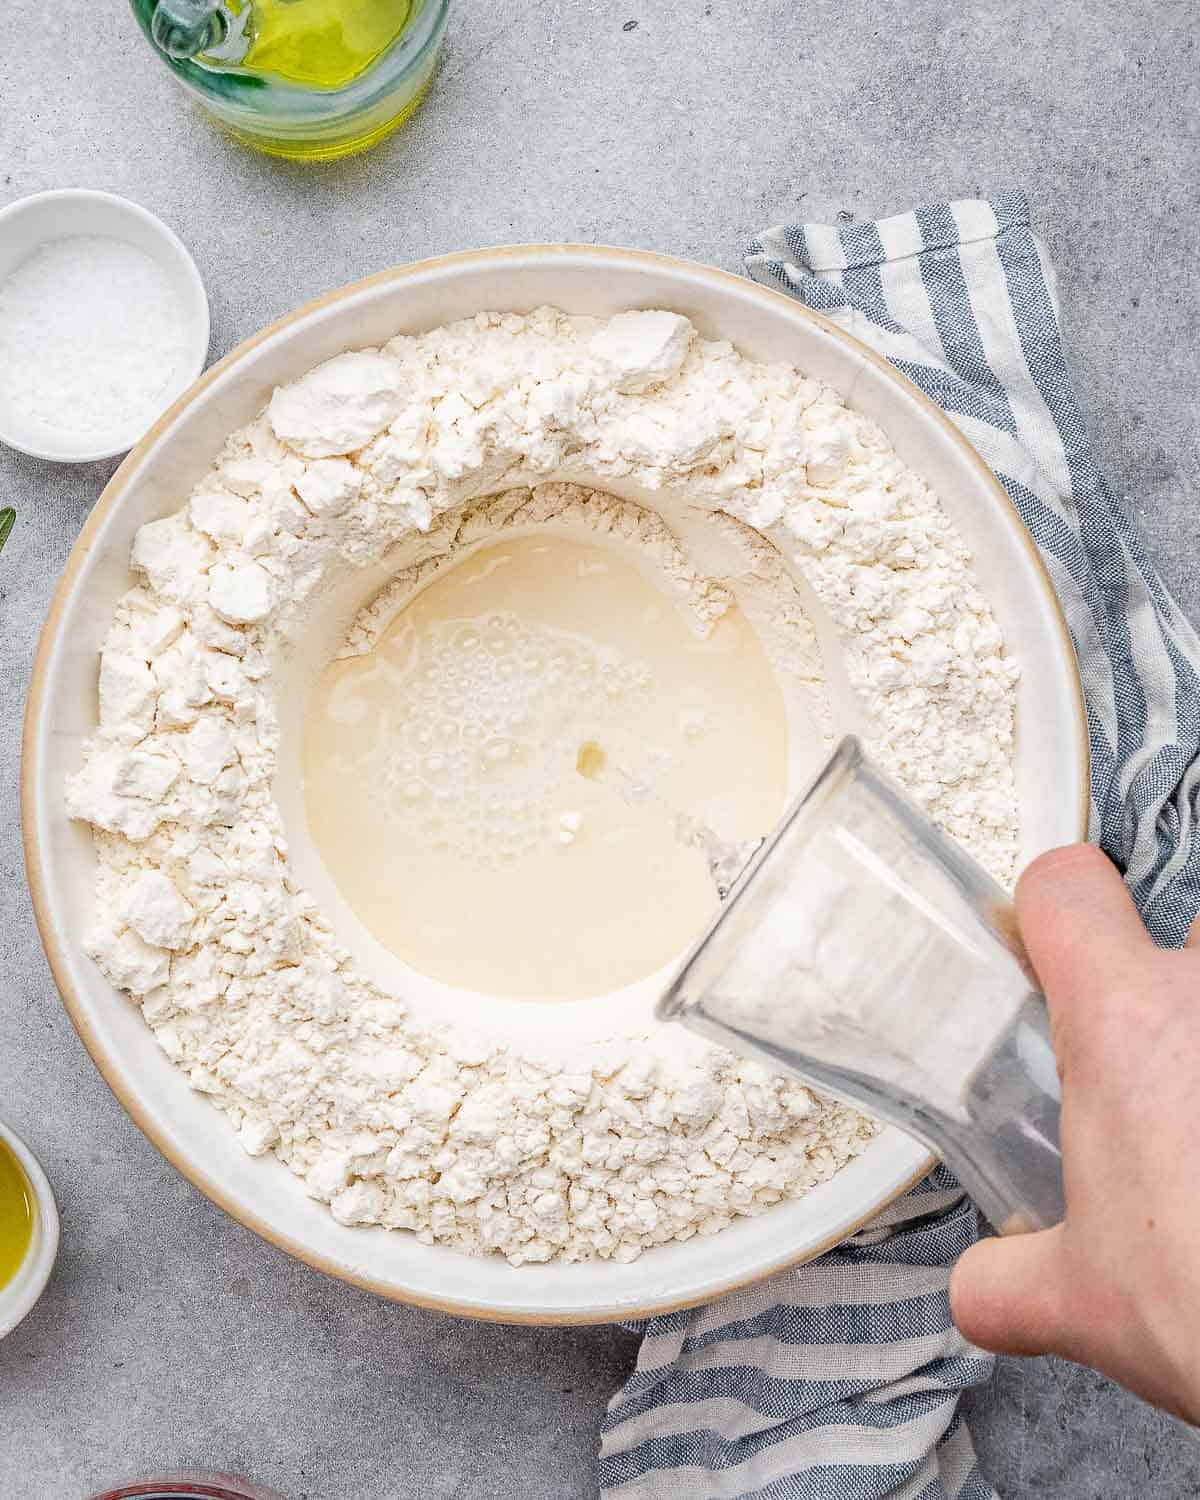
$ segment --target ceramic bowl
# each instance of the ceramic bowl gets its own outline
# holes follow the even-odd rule
[[[190,385],[205,367],[210,335],[209,310],[206,293],[196,265],[180,240],[162,221],[136,203],[113,194],[82,189],[48,191],[21,199],[0,210],[0,285],[27,259],[54,241],[74,236],[100,236],[127,242],[157,262],[175,291],[183,324],[184,349],[172,382],[154,411],[141,413],[110,431],[82,434],[58,428],[52,420],[36,421],[0,402],[0,442],[36,457],[58,462],[83,462],[104,459],[126,452],[144,435],[150,422]]]
[[[40,930],[67,1009],[98,1066],[138,1126],[193,1182],[237,1219],[313,1266],[388,1296],[471,1316],[526,1322],[597,1322],[644,1315],[701,1301],[818,1254],[856,1229],[928,1169],[927,1151],[893,1128],[884,1130],[859,1159],[805,1197],[706,1237],[654,1249],[633,1262],[511,1267],[501,1259],[473,1257],[396,1232],[340,1226],[278,1162],[247,1157],[227,1124],[166,1059],[136,1009],[104,980],[84,954],[81,938],[93,900],[94,859],[89,831],[64,816],[64,777],[79,764],[82,740],[94,727],[98,647],[129,577],[127,562],[134,532],[143,523],[178,509],[229,433],[261,410],[274,387],[333,355],[489,309],[524,311],[549,302],[574,313],[606,316],[631,307],[667,307],[688,315],[705,336],[729,339],[752,359],[787,361],[828,383],[885,429],[902,457],[932,483],[970,549],[1008,645],[1021,662],[1016,772],[1021,818],[1020,859],[1085,835],[1088,768],[1082,697],[1071,642],[1045,569],[1011,502],[976,453],[937,408],[863,345],[783,295],[711,268],[649,253],[587,246],[528,246],[464,253],[396,269],[329,294],[252,337],[203,377],[156,425],[116,473],[83,530],[52,603],[36,660],[27,711],[23,760],[23,805],[27,866]]]
[[[42,1295],[56,1259],[59,1241],[59,1218],[56,1203],[48,1180],[38,1161],[24,1141],[0,1121],[0,1138],[14,1155],[30,1186],[34,1200],[34,1218],[31,1242],[24,1259],[11,1279],[0,1290],[0,1339],[11,1332],[29,1313]]]

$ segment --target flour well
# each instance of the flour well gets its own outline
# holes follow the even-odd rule
[[[513,1262],[633,1256],[801,1195],[863,1149],[875,1127],[850,1110],[675,1032],[654,1032],[648,1009],[593,998],[571,1002],[571,1014],[612,1016],[610,1034],[556,1032],[535,1043],[509,1027],[510,1003],[495,997],[469,1026],[427,1000],[427,986],[367,973],[356,929],[312,898],[297,874],[306,839],[288,784],[295,778],[297,706],[335,650],[313,622],[340,611],[344,656],[357,659],[381,642],[415,586],[510,533],[589,527],[593,542],[619,549],[699,622],[719,622],[733,601],[753,626],[785,704],[794,787],[843,728],[858,728],[879,760],[1002,880],[1010,876],[1017,824],[1011,760],[1015,673],[963,546],[929,489],[900,462],[879,429],[791,367],[753,365],[672,313],[625,313],[606,324],[543,310],[528,316],[493,314],[337,357],[276,392],[264,414],[234,436],[179,511],[138,531],[131,558],[139,581],[121,602],[101,656],[98,729],[67,792],[68,810],[97,829],[97,903],[87,947],[108,979],[134,997],[168,1057],[223,1110],[251,1154],[273,1151],[344,1224],[376,1223],[465,1250],[501,1252]]]
[[[730,599],[717,620],[697,620],[681,597],[655,585],[622,551],[544,527],[485,546],[447,567],[399,611],[368,654],[333,662],[320,679],[306,728],[305,793],[309,827],[342,896],[384,945],[426,975],[485,993],[555,1000],[601,995],[650,976],[687,948],[717,905],[703,854],[678,842],[668,819],[577,772],[579,745],[592,737],[654,779],[684,809],[736,839],[753,837],[775,824],[787,798],[787,727],[783,699],[755,633]]]

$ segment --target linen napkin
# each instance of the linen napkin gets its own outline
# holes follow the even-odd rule
[[[1097,469],[1060,340],[1055,275],[1020,192],[1005,192],[990,200],[958,200],[871,222],[785,225],[762,234],[745,255],[748,274],[818,310],[882,354],[943,408],[994,470],[1043,554],[1074,638],[1086,697],[1091,754],[1091,835],[1119,865],[1153,937],[1163,946],[1180,946],[1200,906],[1200,840],[1194,836],[1200,783],[1200,641],[1152,568],[1138,537]],[[957,1407],[961,1390],[988,1379],[993,1361],[960,1338],[949,1317],[949,1267],[977,1235],[977,1216],[948,1172],[940,1168],[864,1230],[823,1258],[703,1307],[639,1323],[643,1338],[635,1372],[610,1404],[602,1429],[599,1476],[603,1496],[631,1500],[994,1500]]]

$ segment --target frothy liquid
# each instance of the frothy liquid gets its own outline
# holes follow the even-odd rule
[[[444,982],[497,995],[566,999],[604,993],[646,976],[676,956],[697,936],[718,902],[705,853],[681,842],[661,813],[578,769],[581,745],[597,745],[617,764],[635,767],[664,799],[733,842],[760,836],[777,821],[786,797],[787,729],[782,696],[750,624],[733,608],[702,641],[673,600],[613,549],[542,532],[490,545],[444,571],[405,607],[368,656],[330,664],[317,685],[305,733],[305,794],[310,832],[343,898],[379,941],[416,969]]]

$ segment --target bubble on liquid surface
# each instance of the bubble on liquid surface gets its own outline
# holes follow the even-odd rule
[[[623,701],[644,701],[653,689],[652,675],[643,661],[628,659],[577,634],[521,618],[513,612],[492,611],[481,617],[436,622],[409,642],[410,652],[389,693],[391,706],[361,770],[379,785],[388,815],[429,846],[491,867],[507,867],[545,847],[561,844],[561,781],[572,770],[598,775],[605,752],[584,737],[599,715]],[[582,744],[600,758],[591,770],[584,770]]]

